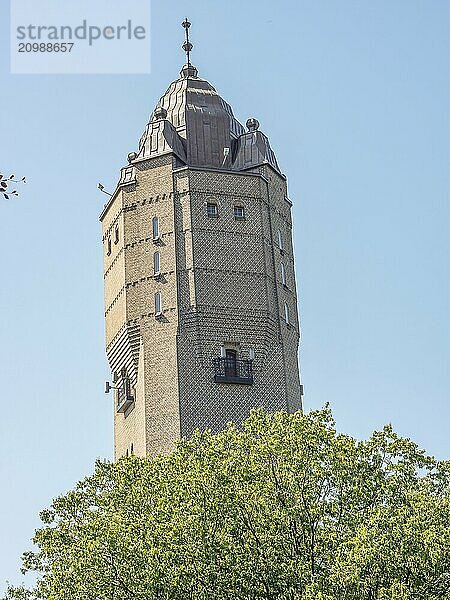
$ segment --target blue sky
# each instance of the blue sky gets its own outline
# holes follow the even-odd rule
[[[178,73],[183,61],[181,21],[187,14],[192,22],[193,62],[231,105],[242,123],[251,115],[258,118],[288,178],[293,207],[298,285],[303,336],[301,359],[307,411],[330,401],[339,429],[362,439],[387,422],[440,458],[449,458],[450,319],[449,314],[449,109],[450,3],[445,0],[393,0],[229,1],[154,2],[152,6],[152,70],[150,76],[9,75],[9,3],[0,0],[0,168],[29,178],[18,200],[0,200],[1,277],[0,296],[0,370],[2,383],[0,533],[0,592],[5,580],[20,581],[18,558],[38,524],[37,512],[91,471],[96,457],[112,457],[112,399],[103,394],[103,381],[109,377],[104,350],[102,252],[99,216],[105,197],[95,189],[99,180],[111,189],[127,156],[135,148],[155,102]]]

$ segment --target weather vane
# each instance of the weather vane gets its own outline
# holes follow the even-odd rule
[[[191,25],[191,24],[186,17],[182,24],[185,30],[185,41],[182,46],[183,50],[186,52],[187,60],[187,65],[190,66],[190,52],[193,48],[192,44],[189,40],[189,29]]]

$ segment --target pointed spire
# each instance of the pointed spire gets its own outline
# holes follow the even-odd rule
[[[191,24],[186,17],[184,21],[183,20],[182,25],[185,30],[185,41],[182,46],[183,50],[186,52],[187,60],[187,65],[190,66],[190,52],[193,48],[193,46],[191,42],[190,44],[189,37],[189,29],[191,25]]]
[[[185,31],[185,40],[182,47],[186,54],[187,63],[183,67],[180,73],[183,78],[193,77],[197,77],[199,71],[190,63],[190,53],[193,48],[193,46],[189,39],[189,29],[191,24],[187,18],[181,23]]]

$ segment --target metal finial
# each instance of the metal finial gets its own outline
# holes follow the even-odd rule
[[[193,48],[193,46],[191,42],[190,44],[189,37],[189,29],[191,25],[191,24],[186,17],[184,21],[183,20],[182,25],[185,30],[185,41],[182,46],[183,50],[186,52],[187,60],[187,65],[189,66],[191,65],[190,60],[190,52]]]
[[[252,117],[247,120],[246,125],[248,129],[250,132],[254,132],[258,130],[260,123],[259,125],[259,121],[255,118]]]

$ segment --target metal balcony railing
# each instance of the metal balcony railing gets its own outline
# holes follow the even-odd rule
[[[134,401],[134,397],[131,393],[130,387],[130,383],[128,378],[123,380],[123,381],[121,386],[117,389],[117,412],[124,412],[132,405]]]
[[[221,383],[230,383],[248,385],[252,385],[253,383],[252,361],[236,359],[233,357],[225,357],[223,358],[217,358],[213,359],[214,367],[214,381]]]

